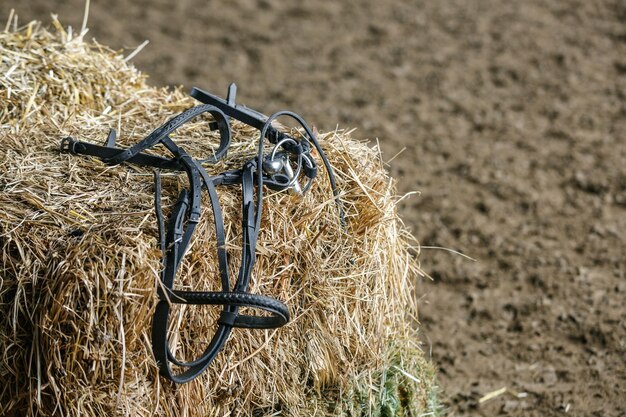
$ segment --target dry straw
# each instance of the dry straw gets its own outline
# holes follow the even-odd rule
[[[144,76],[117,52],[73,34],[55,19],[51,31],[34,22],[19,28],[12,19],[0,36],[0,380],[0,415],[127,416],[298,415],[418,415],[432,411],[433,374],[416,342],[416,307],[412,285],[420,275],[412,240],[397,216],[394,182],[387,176],[377,149],[352,139],[347,131],[319,134],[322,145],[337,173],[347,212],[348,231],[341,230],[327,179],[321,174],[304,199],[283,192],[267,195],[251,291],[280,298],[289,305],[293,319],[287,327],[269,331],[235,330],[226,346],[206,373],[188,385],[176,386],[159,377],[151,351],[150,328],[160,265],[151,170],[128,165],[110,167],[94,158],[59,153],[60,138],[66,135],[93,142],[103,141],[109,128],[118,129],[121,147],[132,144],[173,115],[195,103],[179,89],[158,89],[146,85]],[[181,289],[214,290],[219,287],[209,203],[205,201],[203,221],[177,281]],[[218,310],[208,306],[177,307],[172,323],[172,342],[178,356],[189,358],[201,351],[213,332]],[[232,270],[236,268],[240,254],[240,189],[221,187],[219,193],[224,208]],[[215,173],[239,166],[253,155],[259,132],[235,123],[232,148],[226,161],[208,169]],[[174,139],[196,156],[209,153],[218,140],[203,121],[183,127]],[[171,207],[186,177],[164,173],[164,207]]]

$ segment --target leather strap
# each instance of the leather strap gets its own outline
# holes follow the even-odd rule
[[[227,101],[207,95],[200,90],[192,91],[193,96],[209,103],[193,107],[172,118],[130,148],[122,149],[115,147],[116,135],[114,129],[110,131],[104,146],[78,141],[68,137],[61,140],[61,150],[70,153],[94,156],[110,164],[128,163],[156,168],[154,177],[155,189],[155,208],[162,259],[161,282],[157,290],[159,298],[153,317],[152,336],[153,353],[162,375],[177,383],[188,382],[200,375],[210,364],[225,344],[233,328],[268,329],[285,325],[290,319],[287,306],[279,300],[266,296],[250,293],[248,289],[256,257],[256,247],[261,221],[263,186],[278,190],[290,188],[300,172],[309,179],[306,191],[317,174],[317,166],[310,154],[310,142],[316,148],[325,165],[339,209],[341,225],[346,225],[332,169],[313,133],[301,117],[291,112],[278,112],[268,118],[248,108],[234,104],[235,89],[231,86]],[[184,291],[174,289],[175,280],[202,213],[201,201],[203,188],[207,192],[213,215],[221,291],[212,292]],[[173,304],[202,305],[218,305],[223,307],[216,324],[216,330],[203,353],[196,359],[186,362],[177,359],[170,348],[168,340],[170,310]],[[239,170],[229,171],[210,177],[202,164],[216,162],[225,156],[231,140],[231,133],[227,114],[261,130],[257,157],[249,161]],[[239,184],[242,192],[242,258],[236,281],[231,285],[229,274],[225,227],[216,186],[234,186]],[[202,160],[194,159],[168,136],[185,123],[208,111],[216,121],[209,123],[210,128],[220,130],[220,144],[214,155]],[[263,142],[265,138],[298,159],[298,169],[293,178],[280,172],[264,172],[263,163],[268,157],[263,155]],[[162,188],[160,170],[184,171],[188,180],[188,187],[181,190],[166,222],[162,211],[161,198]],[[292,117],[303,127],[307,135],[306,140],[298,142],[270,125],[279,116]],[[170,159],[143,152],[161,144],[173,155]],[[263,311],[265,315],[239,314],[240,307]],[[172,365],[185,369],[175,372]],[[281,155],[282,160],[288,163],[288,156]],[[277,159],[276,148],[271,155]]]

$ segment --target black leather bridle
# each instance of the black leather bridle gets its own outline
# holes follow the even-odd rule
[[[289,111],[278,112],[269,117],[243,106],[235,104],[236,86],[231,83],[226,101],[194,87],[190,95],[204,103],[186,110],[169,120],[135,145],[125,149],[115,147],[116,137],[115,131],[111,130],[104,146],[78,141],[70,137],[62,138],[61,151],[94,156],[111,165],[125,162],[155,168],[155,205],[162,259],[161,284],[158,289],[159,301],[154,312],[152,330],[152,348],[161,374],[174,382],[183,383],[193,380],[207,368],[222,348],[234,327],[264,329],[280,327],[289,321],[289,311],[284,303],[271,297],[250,293],[248,289],[255,258],[262,211],[263,185],[275,190],[293,190],[306,193],[317,173],[317,164],[311,154],[312,145],[316,149],[325,166],[339,213],[340,224],[345,228],[344,214],[332,168],[313,132],[301,117]],[[207,191],[212,209],[216,236],[218,265],[222,291],[211,292],[174,290],[174,280],[201,216],[201,193],[203,188]],[[170,350],[167,335],[171,304],[223,305],[217,324],[217,329],[208,346],[200,357],[190,362],[179,361]],[[237,278],[232,289],[230,283],[224,221],[217,193],[216,186],[242,184],[242,258]],[[257,155],[241,168],[210,176],[202,165],[215,163],[226,155],[231,139],[229,116],[261,130]],[[169,135],[184,124],[205,113],[210,113],[214,120],[210,125],[211,129],[220,131],[220,144],[213,156],[203,159],[195,159],[182,148],[176,145]],[[184,171],[187,175],[189,188],[181,191],[166,224],[161,207],[161,185],[160,170]],[[275,129],[271,123],[280,116],[291,117],[301,126],[305,135],[299,140]],[[171,159],[143,152],[161,144],[172,154]],[[239,314],[241,306],[265,311],[270,314],[261,316]],[[264,155],[264,139],[275,145],[270,155]],[[299,178],[300,174],[308,179],[306,187],[300,187]],[[172,372],[171,364],[187,369],[179,373]],[[294,173],[290,159],[297,159],[297,168]],[[256,203],[253,198],[256,186]]]

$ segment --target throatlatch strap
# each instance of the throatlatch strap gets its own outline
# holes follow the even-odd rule
[[[313,133],[300,116],[290,112],[280,112],[268,117],[246,107],[235,104],[236,89],[233,83],[229,89],[228,100],[223,100],[196,88],[191,95],[206,103],[187,110],[172,118],[129,149],[115,148],[116,133],[111,129],[104,146],[63,138],[60,150],[71,153],[95,156],[110,164],[130,163],[157,168],[154,175],[155,205],[160,248],[162,252],[162,266],[160,284],[157,290],[160,299],[155,309],[152,326],[153,353],[162,375],[177,383],[189,382],[204,371],[223,347],[233,328],[266,329],[284,326],[290,319],[287,305],[273,298],[249,293],[248,289],[256,257],[256,247],[261,221],[263,185],[276,190],[284,190],[296,186],[298,173],[302,173],[310,181],[302,190],[306,191],[317,174],[317,165],[310,154],[311,142],[324,162],[338,207],[341,224],[345,228],[344,215],[332,168]],[[183,291],[174,289],[175,278],[201,216],[202,188],[207,191],[213,215],[221,291],[213,292]],[[186,362],[177,359],[170,348],[168,340],[170,311],[173,304],[201,305],[222,305],[222,310],[216,323],[216,331],[202,354],[194,360]],[[242,258],[236,281],[231,288],[224,221],[216,187],[220,185],[230,186],[241,183],[242,203]],[[240,170],[229,171],[210,177],[201,163],[215,163],[226,154],[231,140],[228,115],[261,130],[257,157],[251,160]],[[169,135],[185,123],[207,112],[216,120],[208,125],[211,129],[220,131],[220,145],[213,155],[201,160],[194,159],[183,149],[176,145]],[[181,190],[166,222],[161,203],[162,186],[160,170],[182,171],[187,175],[188,187]],[[305,140],[298,141],[270,126],[278,116],[287,116],[295,119],[303,128],[306,134]],[[171,159],[143,152],[160,144],[172,154]],[[270,157],[263,156],[263,142],[266,138],[276,145]],[[265,315],[239,314],[240,307],[263,311]],[[297,172],[292,173],[288,153],[297,157]],[[178,372],[172,371],[172,365],[185,369]],[[285,167],[284,172],[276,172],[281,167]]]

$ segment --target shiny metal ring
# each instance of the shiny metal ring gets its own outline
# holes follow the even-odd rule
[[[298,143],[295,139],[287,137],[279,141],[274,147],[271,153],[271,160],[275,159],[275,156],[278,149],[278,147],[282,146],[285,143],[290,142],[297,146],[299,144]]]

